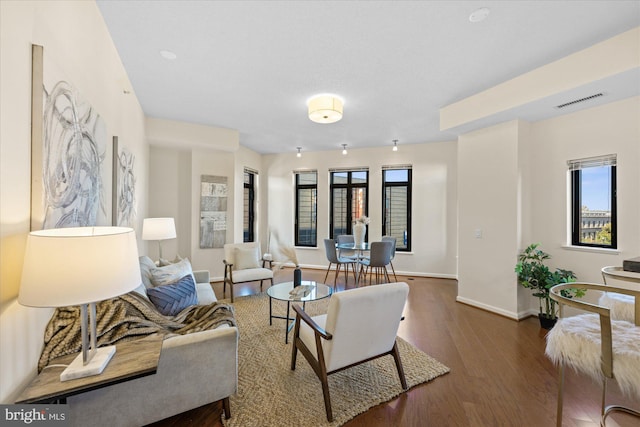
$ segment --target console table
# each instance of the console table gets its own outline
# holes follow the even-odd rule
[[[44,368],[18,397],[15,403],[20,404],[48,403],[55,402],[65,403],[67,397],[81,393],[149,375],[156,373],[162,346],[162,337],[158,335],[153,335],[140,339],[116,344],[116,352],[109,364],[101,374],[62,382],[59,375],[64,370],[64,366],[57,367],[52,365],[67,365],[76,358],[77,353],[59,357],[51,361],[50,365]]]

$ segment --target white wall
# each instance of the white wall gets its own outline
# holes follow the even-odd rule
[[[459,233],[458,300],[514,318],[519,318],[537,312],[537,300],[517,284],[513,270],[518,253],[530,243],[540,243],[542,249],[551,254],[550,266],[571,269],[581,281],[601,282],[600,268],[609,265],[621,265],[623,260],[640,255],[640,98],[636,97],[554,118],[533,123],[513,121],[460,136],[458,145],[459,195]],[[567,249],[569,216],[567,160],[607,154],[617,153],[618,251]],[[482,229],[482,239],[475,238],[476,229]]]
[[[121,146],[125,146],[135,155],[137,214],[136,227],[138,231],[147,209],[146,199],[148,155],[144,138],[144,116],[134,93],[124,94],[123,89],[131,91],[127,76],[95,3],[87,1],[34,2],[30,1],[1,1],[0,7],[0,166],[2,173],[0,181],[0,370],[0,403],[11,403],[35,374],[37,361],[43,344],[43,330],[53,310],[21,307],[16,300],[19,286],[26,235],[29,231],[30,205],[31,43],[44,46],[44,53],[52,57],[85,99],[98,111],[105,121],[110,142],[112,135],[118,135]],[[110,182],[104,199],[107,203],[106,210],[110,212]],[[109,141],[105,165],[111,165],[111,145]],[[139,247],[145,246],[139,240]]]
[[[267,181],[267,224],[276,229],[284,242],[294,243],[294,187],[293,170],[316,169],[318,173],[318,248],[298,248],[297,254],[301,265],[323,268],[327,265],[323,241],[329,234],[329,168],[369,166],[369,214],[371,221],[368,230],[370,242],[381,239],[382,205],[382,166],[410,164],[413,168],[412,253],[397,252],[394,261],[395,272],[442,277],[456,277],[457,231],[456,209],[457,199],[457,181],[456,142],[441,142],[400,146],[398,152],[392,152],[390,147],[381,148],[351,149],[345,157],[338,150],[321,152],[304,152],[300,159],[293,153],[264,156],[263,168]]]
[[[460,136],[458,143],[458,230],[459,234],[458,285],[458,300],[514,318],[518,318],[518,295],[513,270],[518,252],[520,176],[519,165],[519,138],[528,126],[518,121],[513,121]]]
[[[532,151],[531,166],[535,172],[532,211],[533,241],[540,242],[543,248],[552,255],[550,265],[573,270],[577,275],[579,280],[601,282],[600,268],[609,265],[621,265],[624,259],[640,256],[640,97],[633,97],[628,99],[533,124],[531,136],[536,149]],[[563,249],[567,242],[568,195],[567,190],[567,160],[613,153],[617,154],[618,254],[601,251],[587,252]]]

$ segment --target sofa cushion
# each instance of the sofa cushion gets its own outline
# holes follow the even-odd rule
[[[175,316],[187,307],[198,304],[195,283],[191,274],[187,274],[174,283],[157,286],[147,290],[147,294],[152,303],[153,303],[161,314],[168,316]]]
[[[147,256],[139,256],[139,260],[141,275],[142,282],[147,289],[153,286],[152,281],[152,277],[151,270],[156,267],[155,263]]]
[[[151,269],[151,281],[153,286],[160,286],[174,283],[186,275],[190,275],[195,283],[195,278],[193,274],[191,265],[187,257],[181,261],[175,264],[171,264],[167,266],[159,267],[155,267]]]
[[[234,271],[233,274],[233,281],[236,283],[252,281],[258,280],[273,279],[273,271],[269,269],[265,268],[255,268],[253,269],[249,269]]]
[[[258,252],[258,247],[251,247],[249,248],[235,248],[235,262],[234,266],[236,270],[243,270],[247,269],[260,268]]]

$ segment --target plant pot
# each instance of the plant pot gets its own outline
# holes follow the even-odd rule
[[[543,313],[539,313],[538,315],[540,323],[541,328],[549,330],[553,328],[557,321],[557,317],[556,316],[550,317],[548,317],[548,315]]]

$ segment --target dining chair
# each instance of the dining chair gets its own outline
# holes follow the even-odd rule
[[[347,249],[343,249],[339,248],[338,251],[339,256],[343,258],[348,258],[357,261],[358,257],[358,253],[354,250]],[[340,235],[336,237],[336,242],[339,244],[355,244],[354,235]]]
[[[392,242],[392,249],[391,256],[389,264],[391,266],[394,277],[394,280],[397,281],[397,278],[394,267],[392,262],[395,256],[397,242],[396,237],[390,236],[383,236],[380,240],[384,242],[387,241]]]
[[[348,273],[348,266],[351,264],[354,276],[354,280],[357,280],[355,269],[356,269],[356,259],[346,258],[339,256],[336,247],[336,243],[334,239],[324,239],[325,248],[326,256],[329,262],[329,266],[328,266],[324,280],[325,284],[332,264],[336,264],[336,270],[334,278],[334,291],[335,291],[337,282],[337,278],[339,274],[341,266],[344,265],[345,270],[345,288],[347,283]]]
[[[381,283],[386,283],[390,282],[389,276],[386,267],[390,262],[392,249],[392,243],[388,241],[372,242],[370,245],[370,254],[369,258],[360,259],[358,262],[362,267],[360,273],[364,275],[365,282],[367,273],[369,274],[369,285],[372,285],[372,276],[375,272],[376,284],[380,283],[381,278],[385,281]]]
[[[640,340],[640,291],[620,288],[598,284],[575,282],[553,286],[550,291],[550,297],[559,303],[560,311],[560,319],[547,335],[547,342],[545,353],[559,368],[557,414],[556,422],[558,427],[562,426],[564,371],[567,366],[580,373],[602,382],[601,415],[600,426],[605,426],[606,417],[616,410],[640,417],[640,411],[618,405],[605,405],[608,379],[615,380],[624,394],[631,397],[640,398],[640,378],[637,368],[640,364],[640,350],[637,344]],[[613,292],[630,296],[634,299],[634,322],[613,319],[609,308],[562,295],[568,290],[576,288],[609,293]],[[563,317],[564,305],[582,310],[588,313]]]

